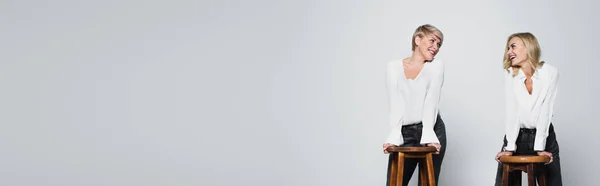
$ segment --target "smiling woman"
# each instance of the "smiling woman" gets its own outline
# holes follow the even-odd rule
[[[520,155],[534,155],[547,156],[551,159],[543,168],[547,172],[546,181],[547,185],[552,186],[557,186],[562,185],[562,178],[560,168],[560,164],[559,149],[552,123],[553,111],[556,97],[558,78],[558,72],[557,68],[539,60],[541,52],[537,39],[533,34],[525,32],[512,34],[508,39],[504,55],[506,110],[505,127],[506,131],[502,151],[497,154],[496,160],[503,156]],[[498,162],[498,166],[495,185],[498,186],[502,184],[502,164]],[[514,174],[510,173],[508,181],[510,186],[515,181]],[[517,175],[521,172],[513,172]],[[537,176],[539,170],[534,174]]]
[[[395,60],[388,63],[387,76],[387,85],[390,109],[390,118],[389,122],[391,129],[386,141],[383,145],[384,153],[389,153],[385,150],[390,146],[432,146],[436,147],[437,151],[433,158],[436,184],[438,180],[442,162],[445,153],[446,141],[445,125],[438,112],[438,105],[443,82],[444,66],[442,62],[434,58],[438,52],[443,40],[443,35],[441,31],[434,26],[426,24],[418,27],[413,35],[412,42],[412,55],[402,60]],[[408,159],[404,161],[403,185],[407,185],[416,167],[419,162],[415,159]],[[388,180],[389,180],[392,156],[390,154],[388,165]]]

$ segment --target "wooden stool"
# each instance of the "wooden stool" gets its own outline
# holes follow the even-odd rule
[[[431,146],[427,147],[401,147],[393,146],[387,148],[387,151],[393,154],[391,162],[390,178],[389,182],[389,186],[400,186],[403,184],[404,166],[404,158],[416,158],[420,159],[419,162],[420,179],[422,184],[426,184],[430,186],[436,186],[435,180],[434,169],[433,165],[432,154],[437,151],[436,148]]]
[[[546,163],[551,159],[547,156],[538,156],[535,155],[531,156],[504,156],[500,157],[500,161],[503,165],[502,180],[502,186],[508,186],[508,176],[510,172],[515,171],[522,171],[527,173],[528,181],[528,186],[535,186],[535,182],[534,177],[535,177],[533,168],[535,164],[542,163]],[[545,170],[541,169],[539,173],[538,182],[539,186],[546,186],[545,174]],[[517,174],[519,175],[513,179],[516,179],[515,185],[521,186],[521,174]]]

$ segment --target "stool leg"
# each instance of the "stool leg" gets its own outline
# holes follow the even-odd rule
[[[535,186],[536,182],[535,184],[535,176],[533,170],[533,164],[531,163],[530,162],[527,166],[528,182],[528,186]]]
[[[502,186],[508,186],[508,181],[509,169],[509,165],[507,163],[503,163],[502,180]]]
[[[396,186],[397,184],[397,164],[398,157],[396,153],[392,153],[391,156],[390,166],[391,166],[390,170],[390,174],[388,180],[389,185],[387,186]]]
[[[424,159],[420,159],[419,164],[419,172],[421,184],[421,186],[427,185],[427,173],[426,160]]]
[[[538,174],[537,181],[538,182],[539,186],[546,186],[546,176],[545,167],[542,165],[540,165],[537,171],[539,175]]]
[[[400,152],[398,154],[398,158],[397,163],[398,161],[397,168],[398,172],[396,176],[397,176],[396,182],[396,186],[402,186],[403,184],[404,166],[404,161],[405,157],[404,153]]]
[[[522,171],[518,170],[519,171],[513,171],[514,175],[513,178],[514,176],[514,185],[517,186],[522,186]]]
[[[427,153],[426,158],[427,170],[428,168],[427,172],[429,180],[429,186],[434,186],[436,185],[435,180],[435,175],[434,170],[432,157],[432,153]]]

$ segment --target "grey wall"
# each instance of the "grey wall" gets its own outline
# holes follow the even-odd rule
[[[440,28],[447,37],[438,57],[447,63],[446,81],[441,102],[442,113],[447,126],[448,148],[439,185],[492,185],[497,165],[493,158],[500,148],[503,133],[502,80],[501,61],[506,37],[513,32],[530,31],[538,37],[542,46],[544,60],[559,68],[561,75],[555,125],[561,150],[564,184],[569,185],[594,185],[596,161],[591,161],[599,151],[594,137],[599,128],[592,117],[599,114],[595,107],[600,101],[592,94],[599,89],[596,57],[600,24],[594,13],[599,3],[583,0],[554,2],[546,1],[384,1],[187,1],[183,0],[155,1],[130,0],[120,1],[27,1],[3,0],[0,6],[0,186],[128,186],[203,185],[208,186],[257,185],[314,186],[329,185],[384,185],[387,157],[381,153],[381,144],[387,134],[387,102],[384,78],[386,62],[410,55],[410,36],[419,24],[430,23]]]

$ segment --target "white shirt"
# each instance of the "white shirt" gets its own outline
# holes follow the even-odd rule
[[[534,151],[541,151],[545,150],[546,138],[549,132],[548,130],[552,119],[554,106],[556,98],[559,73],[557,68],[545,63],[543,66],[538,68],[531,77],[533,89],[531,95],[527,90],[525,84],[526,77],[521,69],[516,76],[512,76],[513,71],[512,68],[505,73],[506,115],[506,131],[507,145],[505,149],[513,152],[516,148],[516,141],[520,128],[536,129],[536,133],[534,147]]]
[[[400,145],[404,143],[401,131],[403,125],[408,125],[423,122],[422,136],[420,144],[433,143],[440,143],[434,131],[434,127],[438,113],[438,108],[444,76],[444,64],[439,60],[435,60],[425,63],[420,73],[413,79],[406,79],[402,60],[395,60],[388,63],[386,75],[386,86],[388,91],[388,95],[390,110],[389,117],[389,122],[391,129],[385,143],[390,143],[396,145]]]

